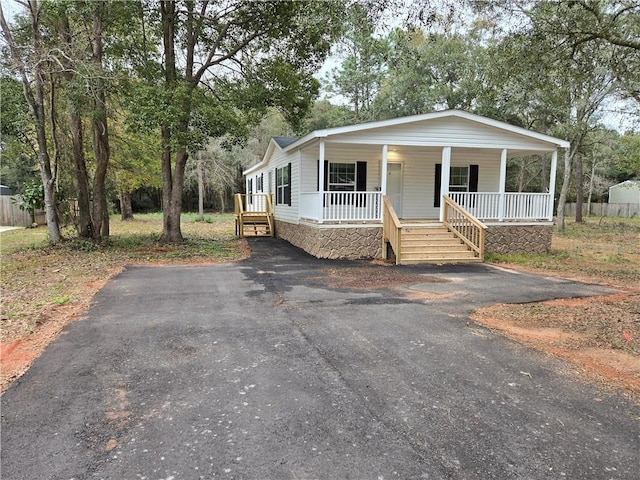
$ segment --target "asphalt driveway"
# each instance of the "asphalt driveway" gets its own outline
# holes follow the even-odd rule
[[[577,380],[566,364],[521,346],[470,322],[467,316],[477,306],[499,302],[524,302],[607,293],[603,287],[506,271],[479,264],[458,266],[383,267],[364,262],[319,261],[278,240],[260,239],[252,242],[253,258],[235,264],[129,268],[100,291],[85,318],[67,327],[30,370],[2,396],[1,478],[6,479],[185,479],[238,478],[271,479],[329,478],[386,479],[394,478],[527,479],[549,478],[636,479],[640,464],[640,408],[624,399]],[[385,268],[398,268],[411,282],[375,289],[361,287],[368,277]],[[364,281],[347,286],[340,282],[355,271]]]

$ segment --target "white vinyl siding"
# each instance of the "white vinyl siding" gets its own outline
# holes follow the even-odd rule
[[[495,150],[452,148],[451,165],[468,166],[474,164],[479,165],[478,184],[478,192],[499,192],[499,180],[500,166],[501,150]]]
[[[520,150],[549,151],[555,149],[549,143],[512,132],[495,128],[465,119],[456,117],[447,117],[436,119],[426,120],[419,122],[335,135],[331,137],[331,141],[375,145],[386,144],[390,145],[439,146],[489,148],[516,148]]]
[[[337,144],[325,143],[325,160],[334,163],[348,163],[367,162],[367,174],[366,191],[372,191],[381,186],[380,177],[380,167],[382,155],[382,146],[353,145]],[[318,181],[318,170],[319,148],[317,144],[302,151],[302,171],[303,177],[302,184],[302,192],[308,193],[317,191]]]
[[[251,173],[250,178],[254,178],[259,176],[264,173],[265,181],[268,179],[270,193],[274,193],[274,202],[275,204],[276,186],[275,168],[280,169],[287,166],[291,162],[291,206],[284,204],[275,205],[275,215],[276,219],[297,223],[298,219],[298,195],[300,191],[299,185],[300,181],[300,164],[299,160],[300,156],[297,151],[291,152],[287,154],[278,147],[275,147],[267,164],[261,168],[256,170]]]
[[[403,180],[402,217],[406,219],[435,218],[439,217],[439,209],[433,207],[435,180],[435,163],[441,163],[442,153],[440,148],[426,148],[424,149],[410,149],[397,152],[391,151],[389,155],[389,161],[399,161],[403,163]]]
[[[396,152],[392,151],[389,154],[389,161],[398,161],[403,163],[403,218],[410,219],[439,218],[439,208],[434,206],[435,172],[435,165],[442,162],[442,148],[405,148]],[[501,150],[484,150],[453,148],[451,156],[451,166],[468,166],[474,164],[479,165],[478,192],[499,192],[499,175]]]
[[[302,193],[309,193],[317,191],[317,184],[318,174],[317,170],[318,166],[319,148],[317,144],[313,146],[305,149],[300,152],[301,160],[301,183],[300,185]]]

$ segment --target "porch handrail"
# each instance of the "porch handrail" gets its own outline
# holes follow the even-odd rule
[[[264,215],[270,228],[270,232],[274,232],[274,218],[273,195],[268,193],[252,194],[246,194],[236,193],[234,196],[234,213],[235,219],[236,235],[241,236],[244,227],[245,217],[260,215]]]
[[[243,194],[236,193],[234,196],[234,214],[237,216],[244,212]]]
[[[234,200],[235,213],[238,214],[249,212],[260,213],[273,213],[273,209],[272,194],[268,193],[251,193],[247,194],[235,193]]]
[[[444,220],[443,224],[458,238],[475,251],[481,261],[484,259],[485,238],[485,233],[487,226],[455,202],[454,202],[448,195],[444,195]]]
[[[382,253],[383,259],[387,260],[387,242],[391,244],[396,257],[396,264],[400,264],[401,234],[402,226],[392,205],[389,199],[386,195],[383,195],[383,213],[382,218],[383,222],[382,245]]]

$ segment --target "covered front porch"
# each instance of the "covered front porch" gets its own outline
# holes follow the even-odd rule
[[[528,151],[516,149],[417,146],[385,145],[380,146],[331,143],[321,140],[301,151],[301,176],[312,180],[302,184],[299,199],[299,217],[303,220],[320,224],[329,223],[383,223],[383,197],[388,197],[397,217],[404,222],[432,220],[441,222],[445,220],[445,199],[449,199],[481,222],[552,222],[557,153],[555,149]],[[510,192],[506,190],[507,160],[532,155],[546,155],[549,163],[546,192]]]

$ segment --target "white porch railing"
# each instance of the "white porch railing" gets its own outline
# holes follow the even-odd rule
[[[242,196],[243,204],[243,212],[264,212],[269,210],[271,206],[271,201],[270,194],[246,194]]]
[[[547,220],[551,218],[550,211],[550,196],[546,193],[482,193],[450,192],[449,197],[455,202],[481,221],[494,220],[507,220],[524,221]],[[299,212],[301,217],[320,222],[347,222],[382,221],[382,193],[378,191],[372,192],[317,192],[301,193],[299,199]],[[247,208],[254,208],[253,204],[249,203]]]
[[[520,193],[508,192],[503,194],[495,193],[450,192],[449,195],[451,199],[478,219],[483,220],[545,220],[551,218],[550,209],[550,193]]]
[[[380,191],[366,192],[323,192],[301,193],[299,207],[301,217],[315,220],[319,222],[330,221],[352,221],[356,222],[373,221],[382,221],[382,195]]]

